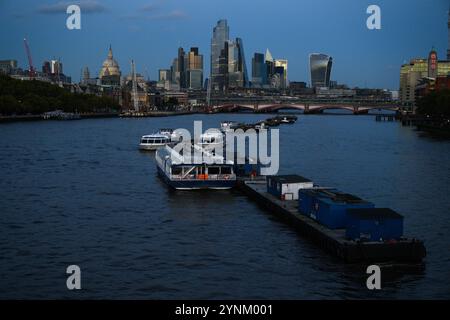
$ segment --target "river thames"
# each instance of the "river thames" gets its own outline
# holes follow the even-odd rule
[[[335,187],[373,202],[380,207],[390,207],[405,216],[405,235],[425,240],[427,255],[422,266],[407,269],[389,265],[382,268],[382,291],[369,291],[366,287],[365,265],[346,265],[325,252],[236,190],[224,191],[173,191],[157,177],[154,153],[140,153],[137,147],[140,137],[164,127],[193,129],[193,120],[202,120],[204,129],[218,126],[222,120],[253,122],[269,116],[250,114],[216,114],[140,119],[92,119],[66,122],[48,121],[1,124],[0,129],[0,298],[27,299],[89,298],[134,299],[307,299],[377,298],[390,299],[450,298],[450,142],[424,136],[410,127],[403,127],[397,122],[376,122],[373,116],[332,115],[300,115],[296,124],[280,126],[280,173],[300,174],[323,186]],[[66,287],[66,267],[73,264],[81,266],[82,290],[69,292]]]

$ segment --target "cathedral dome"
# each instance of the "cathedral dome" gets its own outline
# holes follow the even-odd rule
[[[110,45],[107,59],[103,62],[102,68],[100,72],[100,79],[104,76],[119,76],[121,75],[119,66],[117,62],[113,57],[112,49]]]

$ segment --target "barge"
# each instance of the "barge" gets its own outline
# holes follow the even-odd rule
[[[283,195],[278,196],[268,190],[268,183],[265,179],[251,180],[242,179],[238,181],[238,187],[246,194],[273,214],[292,225],[303,235],[309,238],[325,250],[348,263],[384,262],[405,263],[420,263],[426,255],[426,250],[423,242],[417,239],[400,236],[403,230],[398,230],[399,216],[389,209],[374,208],[368,203],[364,205],[358,200],[359,204],[348,210],[351,216],[349,228],[330,228],[300,209],[298,200],[284,200]],[[396,239],[383,240],[379,238],[375,239],[371,238],[364,239],[363,234],[367,228],[374,227],[380,229],[379,220],[374,220],[374,218],[380,219],[380,217],[387,218],[381,223],[390,228],[389,219],[393,219],[394,232],[381,230],[381,234],[395,235]],[[381,237],[376,232],[372,232],[377,237]],[[371,218],[365,222],[364,217]],[[300,188],[299,193],[306,191]]]

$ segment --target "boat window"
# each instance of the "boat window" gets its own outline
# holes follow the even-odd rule
[[[221,167],[221,173],[224,174],[231,174],[231,167]]]
[[[154,141],[155,144],[160,144],[161,142],[161,140],[159,139],[157,139],[155,140]]]
[[[146,139],[142,139],[141,142],[141,143],[146,144],[147,142],[147,140]]]
[[[209,167],[208,170],[208,174],[212,175],[219,174],[220,172],[220,167]]]
[[[172,175],[181,175],[182,173],[182,167],[172,167]]]

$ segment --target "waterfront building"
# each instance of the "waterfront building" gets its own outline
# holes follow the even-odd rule
[[[428,59],[420,58],[412,59],[409,63],[401,65],[400,72],[400,79],[399,98],[401,105],[411,110],[414,108],[416,99],[416,86],[422,86],[429,82],[421,79],[427,78],[434,79],[438,77],[445,77],[450,74],[450,61],[446,60],[438,60],[436,51],[433,49],[430,53]]]
[[[438,69],[437,53],[433,48],[430,52],[428,58],[428,75],[426,75],[430,78],[434,78],[435,79],[437,77]]]
[[[312,53],[309,57],[310,68],[311,82],[311,86],[315,88],[316,87],[329,87],[330,83],[330,78],[332,66],[332,57],[325,54],[317,53]]]
[[[224,66],[224,61],[228,52],[224,50],[226,45],[229,39],[229,29],[227,20],[223,19],[218,21],[216,26],[214,27],[211,42],[211,59],[210,63],[211,87],[214,90],[218,90],[222,91],[226,86],[227,70]]]
[[[252,86],[255,87],[261,87],[267,83],[267,73],[264,54],[260,53],[255,53],[253,58],[252,59]]]

